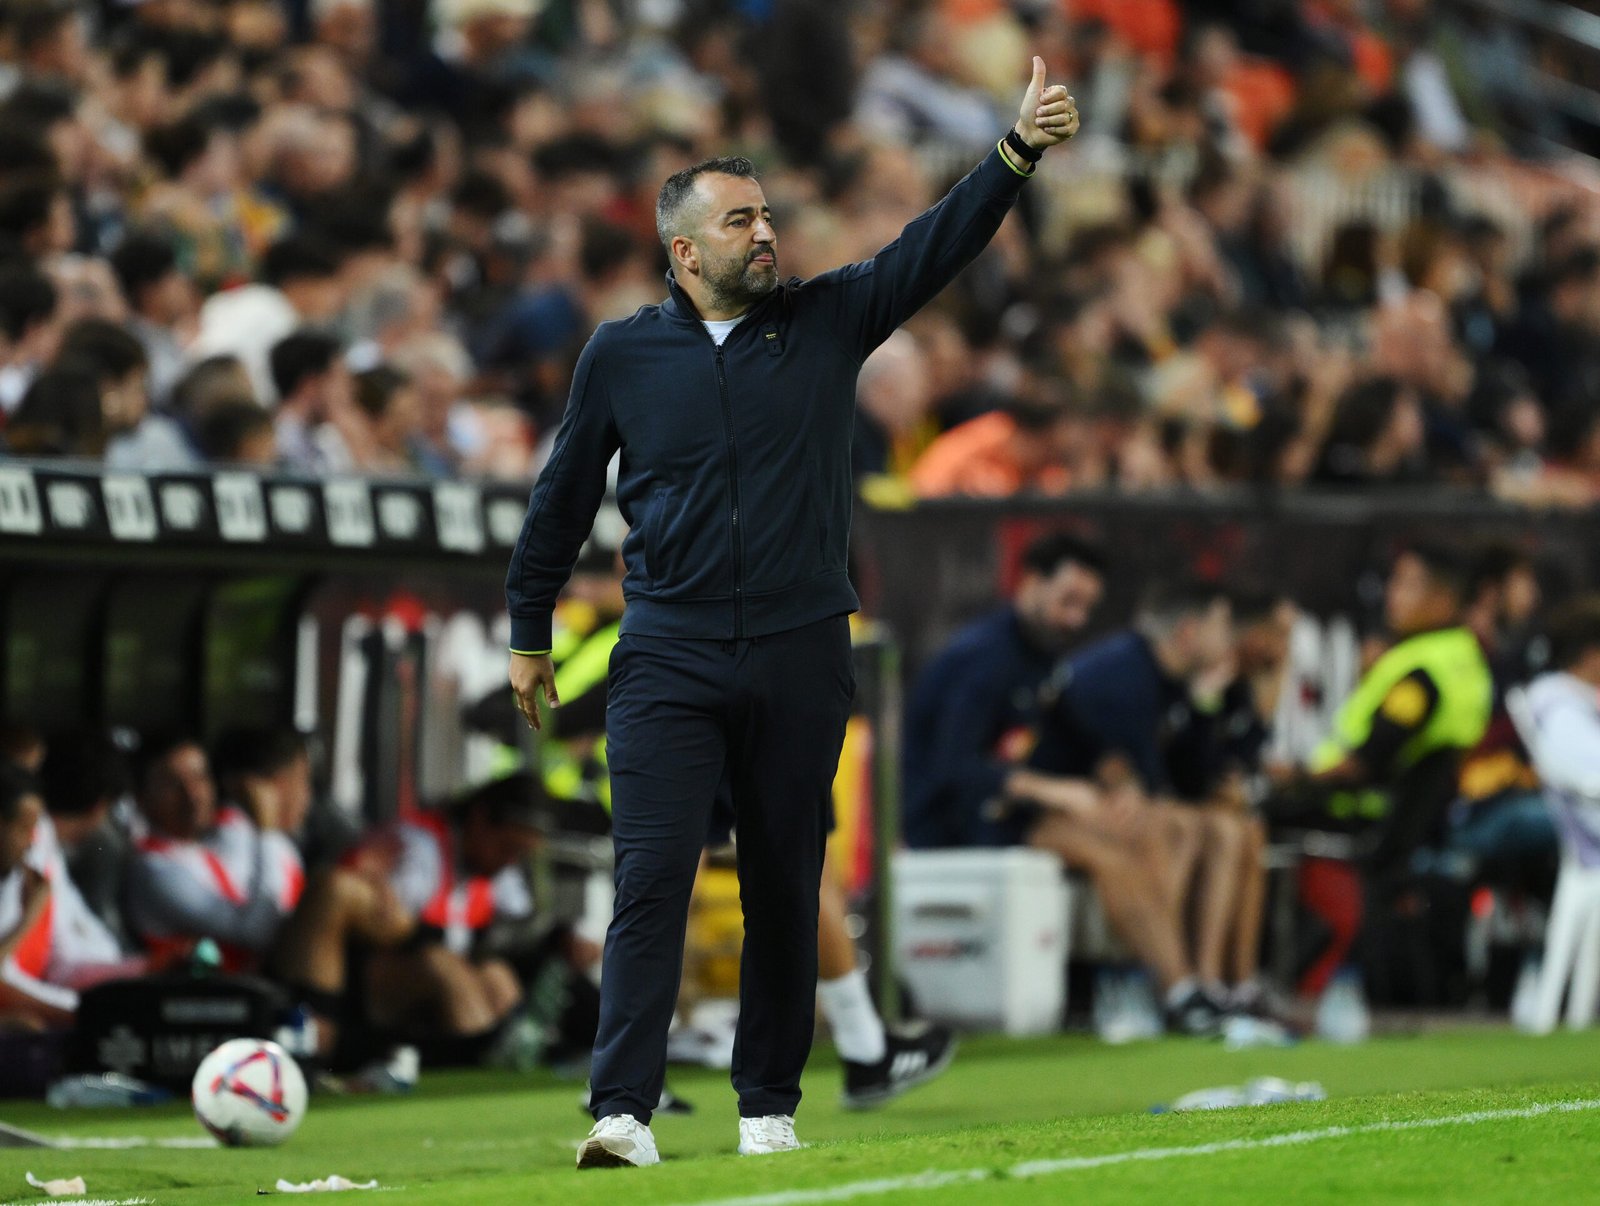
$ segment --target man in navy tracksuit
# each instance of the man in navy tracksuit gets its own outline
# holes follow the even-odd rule
[[[846,573],[855,379],[863,359],[985,248],[1044,149],[1077,132],[1076,107],[1062,86],[1046,87],[1038,58],[1017,125],[974,171],[873,259],[803,280],[780,281],[769,209],[747,159],[710,160],[673,175],[658,197],[657,228],[672,262],[667,301],[597,328],[579,359],[564,420],[535,490],[507,578],[512,685],[524,715],[537,726],[536,690],[556,705],[550,650],[552,611],[605,491],[607,463],[620,450],[617,502],[631,529],[623,545],[627,610],[610,669],[607,724],[616,860],[615,910],[606,945],[591,1098],[596,1125],[578,1155],[578,1167],[654,1164],[659,1159],[648,1124],[663,1083],[666,1039],[679,983],[688,903],[717,788],[726,776],[736,803],[739,869],[746,933],[741,970],[741,1012],[731,1077],[739,1096],[741,1153],[794,1149],[793,1115],[814,1026],[818,892],[831,791],[854,685],[847,615],[859,605]]]

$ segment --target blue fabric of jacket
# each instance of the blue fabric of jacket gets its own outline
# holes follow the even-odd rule
[[[1024,180],[994,152],[870,260],[782,284],[750,311],[718,349],[684,291],[668,275],[669,298],[597,328],[578,359],[566,410],[549,461],[537,480],[506,582],[512,650],[533,653],[550,649],[552,611],[604,495],[608,462],[621,450],[616,502],[630,530],[622,549],[626,565],[624,634],[716,639],[764,636],[853,611],[860,605],[845,570],[852,504],[851,455],[856,379],[862,360],[981,253],[1009,211]]]

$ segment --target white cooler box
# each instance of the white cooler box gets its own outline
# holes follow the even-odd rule
[[[1069,925],[1067,892],[1059,859],[1049,854],[1029,849],[898,851],[894,857],[894,942],[900,970],[924,1016],[971,1029],[999,1029],[1010,1035],[1046,1033],[1059,1029],[1063,1013]]]

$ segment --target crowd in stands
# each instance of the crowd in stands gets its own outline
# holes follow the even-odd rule
[[[1600,491],[1600,430],[1591,401],[1600,371],[1600,201],[1569,161],[1531,158],[1564,135],[1556,117],[1528,113],[1517,88],[1534,52],[1496,22],[1417,0],[1265,0],[1251,5],[1102,0],[729,0],[453,0],[380,6],[372,0],[170,0],[132,5],[55,0],[7,0],[0,15],[0,433],[9,454],[99,459],[118,468],[159,472],[209,463],[334,472],[530,476],[558,422],[576,353],[595,324],[662,298],[665,260],[652,227],[655,190],[672,170],[717,153],[750,154],[773,204],[783,272],[805,276],[876,251],[997,139],[1034,51],[1075,88],[1085,132],[1047,164],[988,253],[867,363],[860,384],[857,471],[883,497],[1273,485],[1449,486],[1533,503],[1585,505]],[[1328,210],[1327,201],[1397,187],[1400,204]]]

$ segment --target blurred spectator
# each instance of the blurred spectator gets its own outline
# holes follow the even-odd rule
[[[356,406],[365,417],[371,433],[371,455],[360,467],[367,471],[381,473],[407,473],[416,471],[419,467],[414,448],[420,432],[422,414],[420,397],[416,388],[405,374],[386,364],[354,375],[354,394]]]
[[[69,1025],[76,998],[42,981],[48,959],[49,914],[53,896],[43,870],[31,860],[33,832],[44,811],[34,777],[11,762],[0,761],[0,1023],[31,1028]]]
[[[268,362],[271,349],[302,325],[332,322],[345,302],[340,258],[333,248],[312,237],[291,235],[272,245],[264,256],[260,268],[260,282],[213,295],[201,306],[198,335],[189,350],[192,356],[233,355],[247,367],[255,394],[266,401],[279,397]]]
[[[148,366],[150,394],[158,405],[165,404],[184,369],[184,344],[192,337],[198,308],[195,286],[178,265],[177,253],[169,240],[156,234],[133,231],[126,236],[110,258],[130,310],[129,328],[143,345]]]
[[[277,432],[271,415],[251,398],[223,400],[212,405],[194,422],[195,441],[205,460],[218,465],[252,466],[266,471],[279,465]]]
[[[1391,378],[1378,378],[1351,387],[1339,401],[1316,474],[1316,480],[1329,485],[1356,486],[1415,484],[1428,480],[1429,470],[1426,458],[1426,432],[1421,405],[1415,393]]]
[[[857,416],[854,436],[853,467],[858,476],[884,474],[903,478],[931,439],[930,414],[933,400],[927,364],[911,334],[899,330],[875,350],[862,365],[857,384]]]
[[[1065,660],[1046,689],[1029,767],[1041,774],[1096,786],[1100,797],[1096,807],[1055,815],[1033,835],[1036,846],[1057,850],[1068,863],[1096,857],[1098,846],[1147,851],[1161,928],[1142,951],[1156,973],[1172,1026],[1193,1033],[1215,1031],[1236,987],[1247,991],[1255,976],[1264,886],[1261,833],[1250,817],[1220,799],[1223,784],[1204,774],[1185,786],[1207,793],[1194,802],[1218,807],[1193,808],[1175,803],[1174,758],[1199,695],[1234,670],[1236,655],[1232,602],[1219,588],[1178,583],[1150,588],[1130,630],[1108,637]],[[1090,867],[1104,898],[1107,872]],[[1195,917],[1191,943],[1184,918]]]
[[[241,798],[220,809],[208,754],[196,740],[179,734],[151,737],[141,749],[136,783],[139,814],[147,828],[129,872],[126,902],[128,921],[158,964],[186,957],[200,938],[216,941],[227,967],[236,970],[258,967],[297,900],[303,879],[298,853],[284,831],[285,801],[267,776],[243,775],[236,782]]]
[[[585,332],[660,296],[653,192],[674,168],[731,148],[750,155],[796,204],[777,218],[789,265],[805,276],[860,258],[994,141],[1030,49],[1075,81],[1085,134],[1024,201],[991,250],[915,323],[891,370],[869,364],[862,385],[860,468],[904,478],[925,444],[954,428],[918,492],[985,494],[1405,481],[1543,505],[1584,506],[1600,494],[1589,421],[1600,375],[1600,203],[1555,147],[1574,133],[1529,98],[1534,51],[1503,27],[1409,0],[1370,10],[1350,0],[1250,7],[1085,0],[1071,6],[905,5],[863,11],[835,0],[718,5],[683,20],[661,5],[540,5],[534,0],[450,0],[385,7],[368,0],[236,0],[209,14],[178,4],[100,16],[65,0],[26,0],[8,20],[0,67],[0,409],[9,417],[35,376],[56,364],[61,330],[86,318],[121,326],[143,346],[152,416],[123,432],[124,389],[101,389],[109,420],[97,436],[56,418],[6,439],[15,453],[54,449],[134,468],[186,467],[197,457],[264,465],[264,443],[238,402],[275,402],[271,349],[305,327],[325,329],[359,357],[409,374],[422,408],[417,431],[398,392],[399,416],[375,421],[357,405],[315,419],[344,468],[525,477],[542,462]],[[187,372],[219,355],[238,357],[249,377],[241,390]],[[1256,331],[1228,329],[1256,306],[1272,314]],[[1520,364],[1528,384],[1507,388],[1496,360]],[[168,411],[205,450],[169,439]],[[1043,417],[1064,396],[1074,419]],[[229,405],[201,430],[212,401]]]
[[[52,735],[39,775],[45,807],[69,875],[89,910],[121,941],[127,935],[123,920],[123,885],[132,848],[122,828],[112,820],[113,809],[132,787],[125,757],[114,743],[101,734],[84,731]]]
[[[68,365],[48,369],[32,380],[4,431],[8,449],[15,455],[93,459],[102,456],[107,441],[99,385],[93,373],[86,367]]]
[[[169,417],[150,414],[147,381],[148,363],[143,345],[126,328],[102,318],[83,318],[69,325],[63,333],[60,349],[61,364],[82,365],[95,373],[100,394],[103,430],[108,439],[103,458],[109,468],[150,472],[179,470],[194,467],[198,460],[183,429]]]
[[[307,329],[290,334],[270,349],[274,394],[279,400],[274,415],[279,458],[286,467],[305,473],[321,474],[351,470],[368,456],[367,426],[356,413],[351,375],[343,357],[343,347],[335,337]]]
[[[1074,465],[1090,436],[1088,422],[1063,398],[1029,400],[1014,398],[1001,409],[970,420],[936,439],[918,459],[911,471],[911,486],[921,498],[957,495],[1000,497],[1018,494],[1062,494],[1074,485]]]
[[[521,867],[549,825],[543,793],[534,777],[519,774],[481,786],[441,812],[419,813],[373,833],[335,868],[326,868],[310,879],[304,900],[285,933],[277,970],[318,1016],[324,1056],[333,1056],[339,1042],[363,1046],[361,1030],[371,1027],[402,1040],[427,1042],[456,1056],[485,1054],[522,996],[522,987],[508,964],[475,951],[477,940],[493,921],[525,916],[534,907]]]
[[[55,322],[59,295],[47,276],[26,265],[0,265],[0,335],[4,336],[3,360],[0,364],[0,411],[14,411],[40,367],[54,356],[60,334]]]

